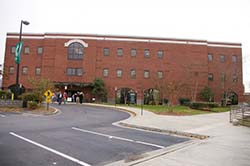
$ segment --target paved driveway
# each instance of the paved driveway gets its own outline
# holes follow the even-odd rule
[[[165,135],[117,127],[112,125],[112,123],[118,121],[129,118],[129,114],[108,108],[93,107],[80,105],[60,105],[62,106],[53,105],[62,111],[58,114],[50,116],[40,116],[28,114],[1,114],[0,119],[0,165],[9,166],[27,166],[42,165],[47,166],[58,165],[62,166],[81,165],[87,166],[92,165],[104,165],[116,161],[124,159],[129,160],[144,156],[145,153],[161,149],[179,143],[187,141],[189,139]]]

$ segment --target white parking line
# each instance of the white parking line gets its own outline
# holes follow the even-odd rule
[[[115,139],[124,141],[136,143],[145,145],[150,146],[156,147],[162,149],[166,147],[159,145],[151,143],[144,142],[142,141],[138,141],[130,139],[119,137],[105,134],[99,133],[92,131],[82,129],[74,127],[71,128],[74,130],[76,130],[82,132],[96,135],[106,137],[110,139]]]
[[[0,114],[0,117],[7,117],[4,115]]]
[[[72,161],[80,165],[85,166],[92,166],[84,162],[70,156],[62,153],[58,151],[48,147],[36,142],[21,136],[12,132],[8,133],[10,134],[25,141],[37,146],[51,152],[56,154],[67,159]]]

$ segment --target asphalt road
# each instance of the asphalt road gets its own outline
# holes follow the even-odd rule
[[[85,166],[94,165],[101,166],[116,161],[124,159],[129,160],[136,156],[175,144],[189,140],[184,138],[165,135],[117,127],[112,125],[112,123],[128,118],[130,114],[123,112],[117,111],[109,108],[93,107],[81,105],[53,105],[62,111],[58,114],[49,116],[40,116],[28,114],[16,114],[0,113],[0,166],[51,166],[55,165],[66,166],[81,165]]]

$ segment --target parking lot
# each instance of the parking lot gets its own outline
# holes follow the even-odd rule
[[[144,157],[146,153],[160,149],[190,140],[186,138],[141,131],[113,126],[112,123],[128,118],[131,116],[127,113],[114,110],[110,108],[93,107],[80,105],[53,105],[60,110],[57,114],[48,116],[25,114],[16,114],[0,113],[0,165],[10,166],[15,166],[28,165],[32,166],[37,165],[61,165],[65,166],[74,165],[81,165],[85,166],[92,165],[104,165],[121,160],[133,160],[133,158]]]

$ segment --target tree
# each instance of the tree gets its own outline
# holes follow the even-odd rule
[[[93,86],[92,93],[95,97],[97,101],[106,101],[107,97],[107,92],[104,81],[103,80],[99,78],[95,78],[95,79],[92,84]]]
[[[205,87],[201,90],[200,95],[203,100],[211,102],[212,101],[213,101],[214,94],[211,89],[212,88],[210,88],[206,86],[207,87]]]
[[[30,78],[28,80],[31,84],[32,85],[32,89],[33,93],[35,93],[38,97],[39,102],[42,102],[44,97],[44,94],[46,90],[52,90],[52,92],[55,88],[54,85],[51,81],[47,79],[43,79],[43,78],[39,80],[38,79]]]

